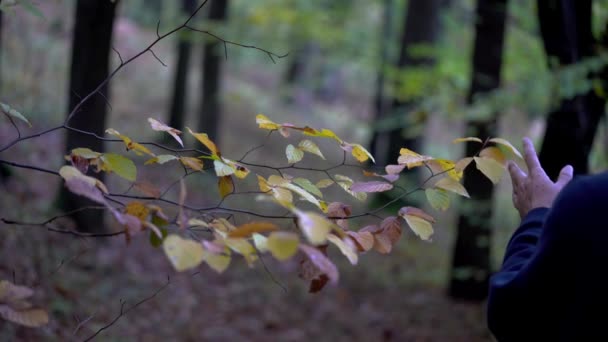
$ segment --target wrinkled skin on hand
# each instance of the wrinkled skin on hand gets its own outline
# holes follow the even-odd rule
[[[528,212],[533,209],[543,207],[550,208],[558,194],[563,188],[573,177],[573,167],[567,164],[561,171],[557,181],[553,182],[547,175],[541,166],[536,152],[534,146],[529,138],[523,138],[524,152],[524,159],[528,169],[528,174],[521,170],[515,162],[509,161],[508,168],[513,187],[513,203],[522,218],[526,216]]]

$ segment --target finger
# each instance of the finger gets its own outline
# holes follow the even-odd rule
[[[529,138],[523,138],[524,152],[524,159],[527,165],[529,172],[536,171],[540,168],[542,170],[536,151],[532,142]]]
[[[566,184],[572,180],[573,176],[573,167],[570,165],[566,165],[560,172],[556,184],[557,185],[561,187],[565,186]]]
[[[508,170],[514,187],[519,187],[527,176],[519,167],[515,162],[509,160],[508,165]]]

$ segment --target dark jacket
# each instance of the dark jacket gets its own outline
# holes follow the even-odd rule
[[[608,341],[608,172],[593,176],[577,177],[564,188],[555,201],[552,208],[536,208],[529,212],[509,242],[501,270],[491,278],[488,306],[488,326],[499,341]]]

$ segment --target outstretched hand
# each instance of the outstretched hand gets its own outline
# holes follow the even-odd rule
[[[524,157],[528,170],[528,174],[522,171],[515,162],[510,161],[508,167],[513,187],[513,203],[522,218],[526,216],[528,212],[535,208],[544,207],[550,208],[558,194],[562,189],[573,177],[573,170],[572,166],[568,165],[561,170],[557,181],[553,182],[547,175],[541,166],[533,145],[529,138],[523,138],[524,152]]]

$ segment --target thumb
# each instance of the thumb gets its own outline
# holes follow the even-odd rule
[[[573,178],[573,167],[570,165],[566,165],[560,172],[560,173],[557,180],[556,185],[560,185],[558,186],[563,187]]]

